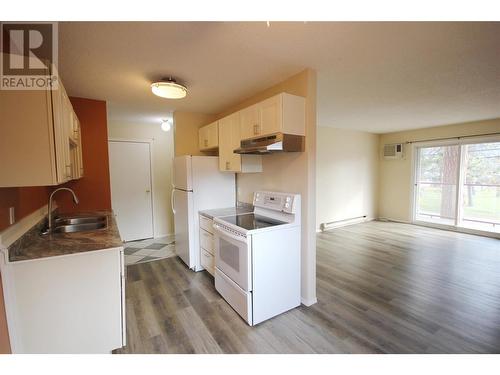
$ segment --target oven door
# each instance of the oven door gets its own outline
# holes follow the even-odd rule
[[[251,272],[251,236],[246,236],[225,230],[223,226],[214,222],[215,266],[245,291],[252,291]]]

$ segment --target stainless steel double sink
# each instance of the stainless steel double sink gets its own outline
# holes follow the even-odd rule
[[[107,222],[107,217],[104,215],[89,216],[59,217],[55,218],[52,229],[52,233],[69,233],[90,231],[106,229],[108,225]],[[48,234],[48,228],[45,228],[43,234]]]

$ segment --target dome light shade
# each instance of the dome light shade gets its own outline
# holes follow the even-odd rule
[[[160,97],[171,99],[179,99],[184,98],[187,94],[187,89],[184,85],[178,84],[174,79],[170,78],[164,81],[155,82],[151,84],[151,89],[154,94]]]

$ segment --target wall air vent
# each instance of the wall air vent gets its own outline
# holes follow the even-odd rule
[[[403,155],[403,144],[387,144],[385,145],[384,146],[383,153],[384,159],[402,159]]]

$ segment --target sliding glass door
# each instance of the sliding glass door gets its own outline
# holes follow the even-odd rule
[[[418,170],[416,184],[417,188],[416,207],[416,220],[433,222],[442,224],[455,225],[455,220],[457,213],[457,185],[459,157],[459,145],[452,145],[450,146],[442,146],[419,148]]]
[[[461,204],[459,222],[463,227],[489,231],[500,232],[500,142],[493,142],[491,143],[469,144],[462,146],[463,160],[463,170]]]
[[[417,147],[415,173],[414,221],[500,233],[500,142],[466,143],[462,142],[438,144]]]

